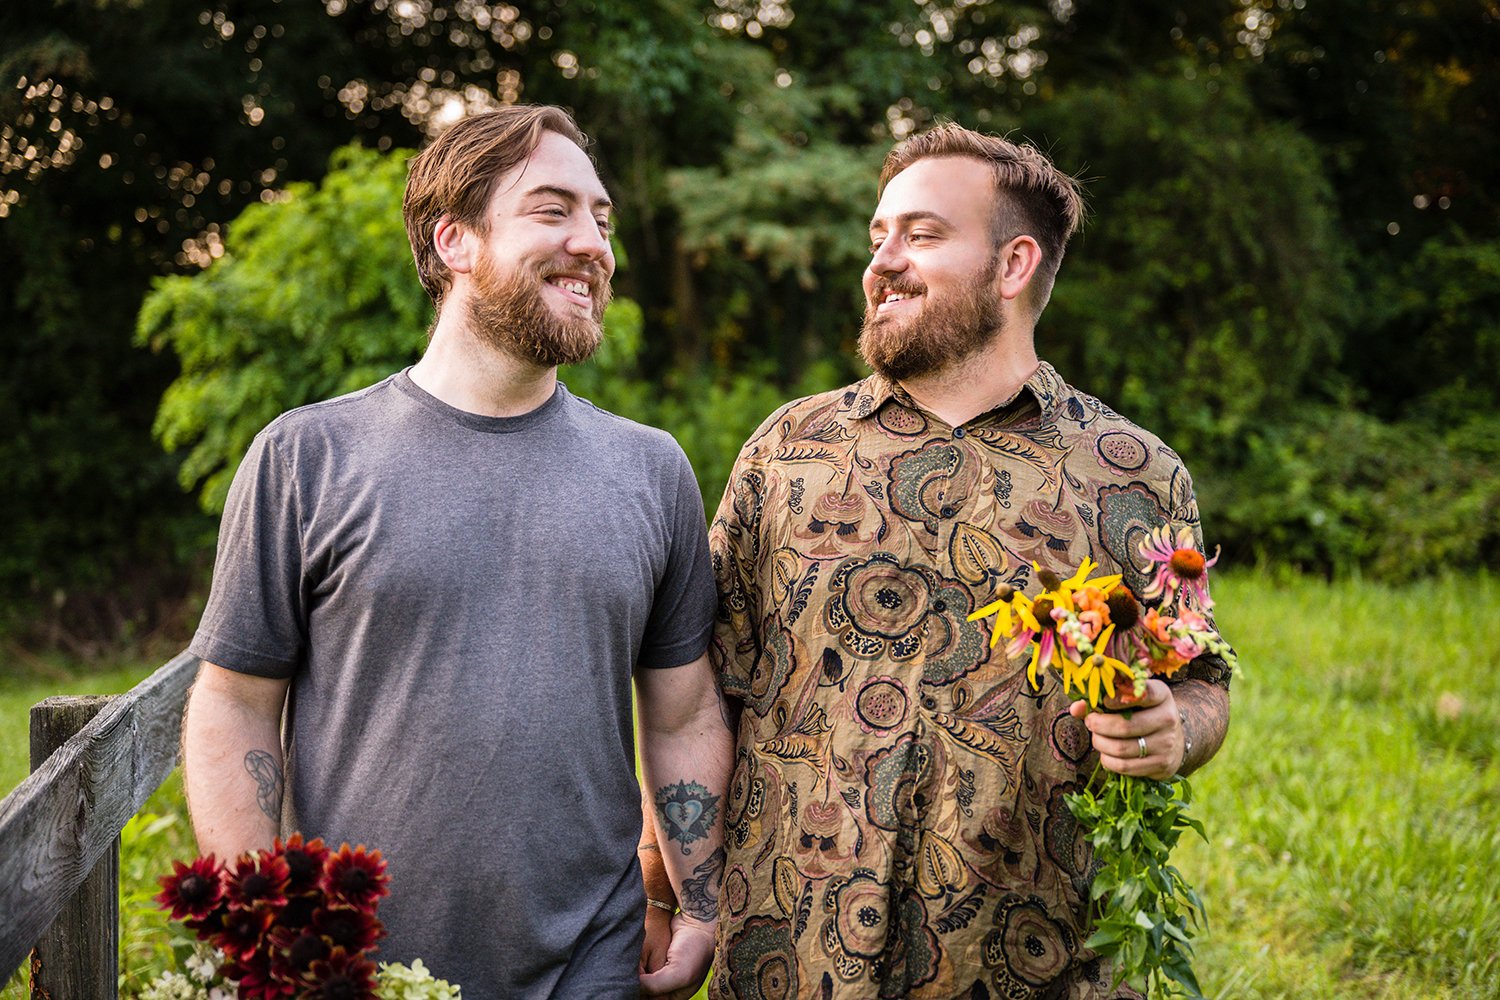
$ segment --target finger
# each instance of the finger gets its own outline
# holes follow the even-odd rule
[[[1121,758],[1112,756],[1101,755],[1100,760],[1101,765],[1112,772],[1135,777],[1152,778],[1158,780],[1167,780],[1174,773],[1169,762],[1160,755],[1153,755],[1146,758],[1132,757]]]
[[[1132,712],[1129,716],[1108,712],[1093,712],[1084,718],[1085,724],[1092,734],[1120,739],[1132,739],[1170,729],[1176,714],[1159,705],[1152,708]]]

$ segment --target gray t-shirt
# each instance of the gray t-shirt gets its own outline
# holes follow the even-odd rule
[[[604,412],[561,386],[539,409],[515,418],[482,417],[452,408],[419,389],[404,371],[362,391],[283,414],[257,437],[237,473],[224,514],[211,596],[190,650],[203,659],[238,672],[292,680],[286,732],[291,802],[304,835],[380,849],[388,860],[393,890],[378,912],[389,932],[376,957],[389,962],[422,959],[435,974],[461,984],[465,997],[635,997],[644,902],[636,851],[641,822],[631,711],[632,669],[681,666],[700,657],[710,640],[715,600],[700,493],[684,454],[668,434]]]

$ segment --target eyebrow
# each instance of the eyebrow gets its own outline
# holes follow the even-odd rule
[[[918,221],[933,221],[948,228],[953,228],[953,223],[945,217],[935,212],[923,211],[915,211],[900,214],[891,219],[890,223],[910,223]],[[871,231],[888,228],[886,221],[879,218],[872,218],[868,226]]]
[[[538,196],[548,195],[558,198],[571,204],[581,200],[577,193],[568,189],[552,185],[540,185],[529,189],[523,196],[528,199]],[[613,204],[606,196],[592,200],[591,207],[595,210],[613,210]]]

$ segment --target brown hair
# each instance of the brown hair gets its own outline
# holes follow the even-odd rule
[[[896,145],[886,157],[878,187],[881,193],[893,177],[923,158],[957,156],[979,159],[991,167],[996,189],[996,209],[991,228],[996,248],[1019,235],[1031,235],[1039,245],[1042,257],[1028,292],[1029,302],[1038,315],[1048,300],[1069,238],[1080,226],[1086,211],[1079,181],[1061,171],[1036,147],[977,132],[948,121]]]
[[[432,237],[439,222],[445,215],[481,234],[488,233],[487,208],[496,180],[534,153],[545,130],[556,132],[587,151],[589,140],[566,111],[554,106],[514,105],[462,119],[450,127],[411,161],[402,209],[421,284],[439,307],[451,283],[451,273],[436,252]]]

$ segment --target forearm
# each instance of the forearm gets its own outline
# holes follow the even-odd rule
[[[1190,679],[1174,686],[1173,695],[1182,725],[1187,749],[1178,773],[1185,776],[1203,766],[1217,753],[1227,734],[1230,711],[1229,692],[1225,687],[1202,680]]]
[[[646,794],[654,807],[653,820],[660,837],[660,852],[683,914],[708,923],[717,918],[717,901],[724,868],[723,813],[732,762],[733,738],[720,713],[717,693],[710,678],[705,689],[700,685],[684,709],[680,700],[664,711],[660,701],[642,703],[642,759]],[[708,671],[705,661],[700,666],[676,669]]]
[[[184,784],[199,851],[230,859],[248,850],[269,848],[278,834],[284,789],[284,768],[279,726],[286,683],[258,678],[236,678],[221,668],[204,663],[189,699],[183,729]]]
[[[676,905],[676,895],[668,874],[658,840],[658,832],[654,821],[655,807],[650,791],[642,790],[643,827],[638,853],[643,875],[643,883],[647,899]]]

